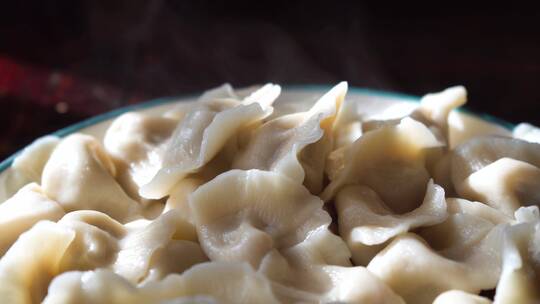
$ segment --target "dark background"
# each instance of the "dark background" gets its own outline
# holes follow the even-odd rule
[[[387,2],[292,1],[250,2],[133,0],[71,1],[15,1],[4,3],[0,15],[0,158],[4,158],[37,137],[101,112],[154,97],[189,94],[226,82],[241,86],[272,81],[281,84],[332,84],[345,79],[351,85],[404,92],[419,95],[457,84],[464,84],[469,90],[469,109],[489,113],[514,123],[527,121],[540,125],[540,15],[536,8],[503,5],[474,7],[453,2],[438,2],[429,6]]]

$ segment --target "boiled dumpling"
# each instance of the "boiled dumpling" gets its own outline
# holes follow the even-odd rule
[[[116,169],[111,159],[97,140],[87,135],[75,134],[62,140],[54,150],[43,171],[42,182],[42,189],[48,197],[56,201],[67,211],[87,209],[106,213],[116,219],[122,221],[136,216],[140,208],[139,204],[128,196],[114,178],[116,174]]]
[[[488,304],[493,303],[489,299],[473,294],[468,293],[460,290],[451,290],[443,293],[438,296],[432,304],[453,304],[457,303],[464,304]]]
[[[343,82],[336,86],[317,101],[309,111],[286,115],[270,120],[254,131],[246,147],[237,154],[233,162],[233,168],[266,170],[281,173],[295,180],[304,182],[313,194],[320,192],[322,186],[324,165],[324,161],[332,146],[333,123],[337,115],[347,90],[347,83]]]
[[[422,97],[418,110],[428,121],[436,126],[441,131],[444,138],[449,139],[448,121],[449,115],[453,110],[465,104],[467,99],[467,90],[462,86],[457,86],[448,88],[441,92],[428,94]],[[453,146],[451,142],[448,146]]]
[[[519,123],[513,130],[513,137],[519,139],[535,143],[540,143],[540,128],[537,127],[533,125],[526,123]]]
[[[540,204],[540,193],[539,189],[540,181],[540,144],[531,143],[516,139],[492,136],[477,138],[459,146],[454,152],[452,159],[452,178],[454,186],[460,196],[468,199],[482,201],[510,215],[522,205]]]
[[[129,112],[116,118],[106,132],[104,138],[104,146],[107,152],[117,161],[121,164],[120,174],[126,174],[123,186],[129,189],[130,196],[138,196],[138,188],[149,182],[161,167],[162,154],[167,141],[171,135],[178,122],[177,120],[164,117],[133,112]]]
[[[427,186],[426,195],[421,206],[411,212],[399,215],[392,212],[374,191],[364,186],[350,186],[340,190],[335,200],[338,218],[340,234],[346,241],[353,254],[353,259],[357,265],[367,265],[365,247],[383,244],[397,235],[405,233],[414,228],[442,223],[447,218],[446,205],[444,197],[444,189],[430,181]]]
[[[211,303],[213,298],[219,303],[230,304],[243,303],[278,303],[272,291],[268,280],[261,275],[256,273],[248,264],[237,263],[212,262],[199,264],[180,275],[173,274],[161,281],[148,283],[141,286],[135,286],[121,277],[107,270],[98,270],[86,272],[68,272],[57,277],[50,286],[47,298],[44,300],[44,304],[71,303],[77,304],[82,303],[86,304],[103,303],[117,304],[126,303],[159,303],[166,300],[172,301],[164,303],[186,303],[182,300],[196,299],[203,299],[203,303]]]
[[[467,264],[450,260],[438,254],[427,245],[424,240],[413,234],[406,234],[397,237],[368,264],[367,269],[376,275],[409,303],[431,303],[442,292],[454,289],[461,290],[472,293],[477,293],[482,289],[491,287],[485,283],[483,275],[470,269]]]
[[[78,211],[67,214],[58,224],[70,228],[77,233],[73,242],[66,251],[61,263],[63,270],[88,270],[106,267],[133,283],[140,283],[149,276],[153,280],[162,278],[166,275],[173,272],[181,272],[193,265],[208,260],[196,242],[196,236],[193,232],[185,229],[192,229],[190,225],[183,222],[176,211],[172,210],[152,221],[140,220],[123,225],[104,214],[94,211]]]
[[[234,137],[244,127],[256,123],[271,114],[272,110],[271,103],[280,95],[280,86],[269,84],[256,91],[242,101],[234,99],[219,99],[203,100],[187,113],[175,130],[165,150],[162,162],[162,167],[149,183],[140,188],[140,193],[143,197],[156,199],[161,198],[169,194],[172,187],[185,176],[198,170],[212,159],[226,144],[229,139]]]
[[[55,136],[46,136],[36,140],[22,151],[13,161],[11,167],[2,174],[0,180],[0,203],[7,199],[25,185],[32,182],[38,183],[40,182],[43,169],[52,152],[61,139]]]
[[[373,189],[394,212],[403,213],[413,210],[421,204],[425,187],[430,177],[426,165],[426,149],[439,147],[442,145],[425,125],[410,118],[405,118],[397,125],[386,126],[366,133],[359,138],[347,151],[343,162],[347,164],[338,172],[322,194],[322,198],[327,201],[334,197],[338,190],[346,185],[363,184]]]
[[[271,279],[274,292],[283,303],[382,303],[403,303],[405,302],[387,286],[364,267],[347,267],[324,265],[312,265],[299,263],[286,258],[274,250],[265,256],[258,271]]]
[[[71,243],[76,235],[72,230],[49,221],[42,221],[37,224],[27,231],[22,234],[19,238],[0,260],[0,298],[4,303],[17,304],[28,304],[41,302],[46,293],[48,284],[54,277],[60,273],[60,262],[67,248]]]
[[[531,210],[517,210],[521,213],[534,213],[529,215],[523,214],[519,216],[521,220],[518,224],[509,227],[504,231],[503,260],[502,272],[498,283],[494,301],[495,304],[518,303],[536,303],[540,302],[540,292],[538,288],[540,285],[540,219],[538,215],[538,209],[535,205]]]
[[[44,194],[42,189],[36,183],[31,183],[22,188],[12,197],[0,205],[0,258],[22,233],[29,229],[35,224],[41,220],[45,220],[56,221],[64,215],[64,211],[59,204],[47,198]]]
[[[248,261],[255,267],[259,264],[263,257],[274,248],[280,249],[290,247],[304,240],[312,230],[327,228],[331,220],[330,216],[322,208],[323,202],[317,197],[310,194],[303,186],[283,175],[274,172],[255,170],[232,170],[222,174],[200,187],[191,195],[189,203],[193,213],[201,245],[211,260]]]

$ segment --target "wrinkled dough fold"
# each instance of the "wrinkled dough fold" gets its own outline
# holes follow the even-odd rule
[[[472,293],[477,293],[482,289],[489,289],[482,274],[476,272],[469,268],[467,264],[450,260],[438,254],[429,247],[426,242],[414,234],[405,234],[397,237],[368,264],[367,269],[376,275],[387,284],[408,303],[431,303],[441,292],[456,289]]]
[[[263,87],[241,101],[233,99],[219,99],[203,100],[187,113],[174,131],[165,149],[161,168],[148,184],[144,185],[140,190],[141,197],[155,199],[161,198],[169,194],[172,187],[189,173],[195,172],[215,157],[226,144],[228,140],[234,137],[241,129],[258,122],[272,113],[271,103],[279,96],[281,90],[279,86],[270,84]]]
[[[64,210],[59,204],[47,198],[44,194],[40,186],[34,183],[32,183],[23,187],[13,196],[5,202],[0,204],[0,256],[3,256],[10,246],[14,243],[21,233],[25,232],[35,224],[42,220],[58,221],[64,214]]]
[[[429,180],[429,174],[426,168],[426,149],[439,147],[442,145],[425,125],[410,118],[404,118],[399,124],[387,126],[366,133],[350,146],[342,160],[343,164],[333,166],[341,169],[333,174],[334,178],[326,188],[321,196],[323,200],[328,201],[333,198],[339,189],[347,185],[356,184],[363,184],[373,189],[394,212],[403,213],[413,210],[421,204],[425,186]]]
[[[322,208],[323,202],[317,197],[310,194],[305,187],[283,175],[274,172],[255,170],[246,171],[240,170],[232,170],[222,174],[197,189],[191,196],[189,202],[196,225],[200,243],[207,255],[213,260],[241,260],[248,261],[256,267],[265,254],[274,248],[280,249],[290,247],[301,242],[313,231],[317,229],[327,229],[332,219]]]
[[[312,193],[317,193],[321,190],[323,179],[324,163],[326,156],[332,148],[333,123],[339,111],[347,90],[347,83],[343,82],[336,86],[323,96],[306,112],[296,113],[282,116],[269,121],[255,130],[246,147],[240,150],[233,162],[233,168],[244,169],[257,169],[278,172],[298,181],[302,181]]]
[[[39,303],[46,294],[47,287],[49,283],[54,277],[60,273],[60,262],[67,248],[71,244],[76,234],[71,230],[60,226],[50,221],[42,221],[26,232],[22,234],[19,238],[0,260],[0,298],[4,303],[21,304]]]
[[[368,255],[366,246],[381,245],[396,236],[418,227],[435,225],[446,220],[447,215],[443,189],[431,180],[427,186],[425,198],[421,206],[410,212],[401,215],[395,214],[389,209],[374,191],[364,186],[350,186],[343,189],[338,193],[335,202],[337,211],[340,234],[351,248],[353,259],[357,265],[364,265],[368,263],[363,257]]]
[[[526,213],[532,212],[532,215],[524,218],[517,224],[507,228],[504,232],[502,272],[497,287],[494,303],[498,304],[509,303],[536,303],[540,301],[540,292],[537,287],[540,286],[540,220],[538,207],[534,206],[533,209],[519,211]]]
[[[186,271],[181,275],[173,274],[160,281],[148,283],[141,286],[135,286],[121,277],[108,270],[101,269],[85,272],[68,272],[57,277],[50,285],[48,295],[43,304],[69,303],[83,303],[87,304],[102,303],[118,304],[125,303],[162,303],[166,300],[174,300],[174,303],[183,303],[184,299],[189,304],[193,300],[197,303],[221,303],[278,303],[271,290],[270,283],[262,276],[258,274],[247,264],[237,263],[212,262],[199,264]]]
[[[42,182],[43,190],[47,196],[61,205],[66,212],[85,209],[103,212],[118,220],[123,221],[136,216],[140,208],[139,204],[127,195],[115,179],[116,169],[111,159],[98,141],[92,137],[80,134],[75,134],[69,136],[61,141],[53,152],[43,171]]]

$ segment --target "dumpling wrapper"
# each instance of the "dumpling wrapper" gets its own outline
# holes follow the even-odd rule
[[[500,210],[508,215],[512,215],[519,207],[533,204],[540,205],[540,168],[525,162],[509,158],[501,158],[473,173],[469,176],[457,187],[459,193],[466,198],[484,202],[491,206]]]
[[[447,141],[450,139],[449,132],[449,124],[448,120],[450,114],[453,110],[462,106],[467,102],[467,90],[462,86],[454,86],[437,93],[432,93],[424,95],[420,101],[420,105],[418,111],[431,123],[441,130],[442,134]],[[452,143],[448,142],[448,146],[453,147]]]
[[[30,183],[22,188],[12,197],[0,205],[0,258],[16,240],[20,234],[28,230],[35,224],[41,220],[58,221],[65,213],[61,206],[57,203],[47,198],[44,194],[40,186],[34,183]]]
[[[43,304],[69,303],[83,303],[87,304],[100,303],[120,304],[125,303],[183,303],[184,299],[188,304],[190,299],[203,299],[203,303],[213,302],[209,299],[214,299],[221,303],[279,303],[273,295],[270,284],[265,277],[255,272],[248,264],[239,263],[211,262],[199,264],[186,271],[182,275],[172,274],[161,281],[147,283],[141,286],[135,286],[121,277],[108,270],[99,269],[94,271],[84,272],[70,272],[60,275],[51,283],[47,297]],[[161,302],[169,299],[170,302]]]
[[[91,136],[79,134],[73,134],[62,140],[54,150],[43,171],[42,182],[42,187],[47,196],[61,205],[66,212],[85,209],[103,212],[118,220],[123,221],[137,216],[140,210],[139,204],[128,196],[115,179],[116,171],[114,164],[99,142]]]
[[[450,260],[438,254],[429,247],[424,240],[413,234],[408,233],[397,237],[368,264],[367,269],[376,275],[404,299],[408,303],[432,303],[439,294],[446,291],[456,289],[472,293],[477,293],[483,289],[489,289],[490,286],[486,284],[482,273],[478,273],[469,268],[467,264]]]
[[[540,128],[537,127],[533,125],[526,123],[521,123],[514,127],[514,128],[512,133],[514,138],[520,139],[523,140],[534,143],[540,143]]]
[[[195,231],[188,231],[192,227],[183,221],[175,210],[164,214],[152,221],[140,220],[123,225],[109,217],[105,214],[93,211],[76,211],[68,214],[58,222],[58,224],[72,229],[77,233],[73,242],[66,251],[61,264],[64,271],[73,270],[91,270],[97,268],[109,268],[126,279],[133,283],[140,283],[144,280],[155,280],[160,279],[173,272],[181,272],[195,264],[208,260],[196,242]]]
[[[281,249],[290,247],[301,242],[313,231],[317,229],[328,229],[331,219],[328,213],[322,209],[323,202],[317,197],[310,194],[308,190],[297,182],[281,174],[253,169],[248,171],[238,170],[232,170],[222,174],[197,189],[190,197],[189,202],[196,225],[200,243],[205,252],[211,260],[240,261],[247,261],[256,267],[264,256],[274,248]]]
[[[452,290],[441,293],[435,300],[432,304],[453,304],[457,303],[462,304],[491,304],[492,302],[488,299],[477,295],[464,292],[460,290]]]
[[[22,234],[19,238],[0,260],[0,298],[4,303],[17,304],[28,304],[40,302],[46,294],[48,284],[54,277],[60,273],[60,262],[67,248],[71,244],[76,234],[70,229],[60,226],[55,223],[48,221],[41,221],[30,229]]]
[[[462,199],[448,198],[447,203],[449,215],[445,222],[429,227],[422,228],[418,233],[442,256],[465,265],[472,271],[482,276],[483,289],[492,289],[496,286],[501,270],[501,255],[503,231],[508,224],[512,224],[514,220],[498,210],[481,203]]]
[[[540,144],[532,143],[517,139],[493,136],[486,136],[473,139],[457,147],[453,152],[451,170],[453,184],[458,194],[463,197],[472,200],[480,200],[510,215],[522,205],[540,204],[540,194],[538,190],[540,181]]]
[[[138,196],[138,188],[149,182],[162,166],[162,154],[167,141],[176,127],[178,121],[174,119],[134,112],[130,112],[122,115],[115,119],[107,130],[103,140],[105,149],[116,161],[121,163],[119,174],[123,186],[133,198]]]
[[[527,216],[524,214],[516,215],[521,221],[517,224],[509,227],[504,231],[503,260],[502,272],[497,287],[494,302],[495,304],[518,303],[536,303],[540,302],[540,292],[538,288],[540,285],[540,219],[538,213],[538,207],[528,207],[533,209],[525,210],[519,210],[515,213],[534,213]]]
[[[381,245],[397,235],[405,233],[415,228],[434,225],[443,222],[447,217],[446,204],[444,196],[444,190],[430,180],[427,186],[425,197],[422,205],[410,212],[401,215],[395,214],[389,209],[374,191],[364,186],[350,186],[342,189],[338,194],[335,200],[335,204],[337,209],[340,234],[351,248],[353,259],[357,265],[364,265],[370,262],[365,260],[366,250],[365,246]]]
[[[450,258],[468,251],[471,246],[475,246],[487,236],[495,226],[514,222],[513,218],[508,216],[496,209],[482,203],[455,198],[446,198],[447,210],[449,215],[443,223],[420,229],[419,234],[435,249],[445,256]]]
[[[347,91],[347,82],[342,82],[333,88],[316,102],[308,111],[281,116],[265,123],[255,130],[245,148],[241,149],[233,161],[233,168],[248,170],[255,169],[271,171],[283,174],[297,181],[303,182],[312,193],[319,193],[322,187],[324,164],[325,159],[332,147],[333,124]]]
[[[12,165],[1,175],[0,182],[0,203],[12,196],[25,185],[33,182],[40,183],[43,169],[52,152],[60,140],[58,137],[49,135],[37,139],[24,149],[13,161]]]
[[[452,179],[458,191],[460,185],[467,177],[494,162],[503,158],[509,158],[528,163],[536,167],[540,167],[540,144],[533,143],[511,138],[498,136],[484,136],[472,139],[455,148],[452,160]]]
[[[348,267],[325,265],[308,265],[296,262],[274,250],[268,253],[262,261],[258,271],[271,279],[274,292],[283,303],[332,303],[336,302],[353,303],[397,303],[401,304],[405,302],[380,280],[363,267]]]
[[[169,194],[173,186],[187,175],[197,171],[219,153],[229,139],[235,136],[242,128],[260,121],[272,113],[271,105],[280,93],[281,89],[278,85],[267,84],[241,101],[230,99],[219,99],[201,102],[185,115],[173,134],[163,156],[162,167],[149,183],[143,186],[139,192],[142,197],[153,199],[159,199]]]
[[[328,201],[334,197],[341,188],[348,185],[363,184],[373,189],[394,212],[401,213],[408,212],[416,208],[421,204],[425,187],[430,177],[426,167],[426,149],[441,147],[440,143],[426,126],[410,118],[405,118],[397,125],[387,126],[365,133],[348,149],[343,159],[342,169],[335,173],[333,179],[323,192],[321,196],[324,201]]]

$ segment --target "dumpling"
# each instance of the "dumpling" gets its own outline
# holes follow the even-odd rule
[[[155,220],[151,221],[142,220],[144,223],[128,223],[126,226],[128,232],[125,237],[119,241],[120,248],[113,266],[114,271],[131,281],[138,284],[144,278],[151,273],[153,278],[161,279],[167,274],[175,272],[181,272],[198,263],[205,262],[207,258],[196,242],[197,240],[195,233],[190,226],[181,219],[177,211],[172,210],[162,215]],[[129,224],[135,224],[133,228]]]
[[[469,201],[462,199],[448,198],[447,203],[449,215],[446,221],[440,224],[420,229],[419,234],[442,256],[465,265],[472,271],[482,276],[483,289],[494,289],[501,271],[501,248],[503,232],[506,226],[514,222],[512,217],[508,217],[503,213],[482,203]]]
[[[85,209],[103,212],[118,220],[123,221],[137,216],[140,208],[139,204],[128,196],[114,178],[116,174],[116,169],[112,161],[99,142],[91,136],[79,134],[73,134],[62,140],[54,150],[43,171],[42,182],[42,189],[48,197],[57,202],[68,212]]]
[[[488,304],[493,303],[489,299],[473,294],[467,293],[460,290],[451,290],[443,293],[438,296],[432,304],[453,304],[457,303],[462,304]]]
[[[433,124],[441,131],[444,138],[449,139],[449,130],[448,122],[449,114],[455,109],[465,104],[467,99],[467,90],[462,86],[455,86],[446,89],[442,92],[427,94],[422,97],[418,111],[426,119],[432,124]],[[452,142],[447,144],[452,147]]]
[[[178,121],[174,119],[164,117],[133,112],[129,112],[116,118],[106,132],[104,138],[104,146],[106,150],[117,162],[121,163],[119,173],[122,174],[124,170],[126,175],[123,186],[128,189],[131,196],[138,197],[138,188],[149,182],[161,167],[162,155],[166,143],[176,126]]]
[[[333,132],[333,123],[339,111],[347,90],[347,82],[341,82],[318,100],[309,111],[281,116],[267,122],[255,130],[246,146],[237,153],[232,166],[239,169],[256,169],[277,172],[285,175],[295,180],[303,182],[312,193],[317,193],[321,191],[325,158],[332,148]]]
[[[432,303],[439,294],[446,291],[456,289],[472,293],[478,293],[481,289],[488,288],[485,284],[483,274],[472,271],[466,264],[447,259],[433,251],[422,239],[413,234],[405,234],[397,237],[368,264],[367,269],[376,275],[398,294],[408,303]]]
[[[362,184],[370,187],[379,195],[392,211],[399,213],[408,212],[416,208],[421,204],[425,187],[431,177],[426,167],[426,149],[441,147],[440,143],[426,126],[410,118],[405,118],[397,125],[390,125],[365,133],[347,150],[343,163],[348,164],[336,173],[334,178],[326,188],[321,196],[323,200],[328,201],[333,198],[339,189],[347,185]]]
[[[533,125],[526,123],[520,123],[514,128],[512,133],[514,138],[520,139],[523,140],[534,143],[540,143],[540,128],[537,127]]]
[[[501,137],[484,137],[474,139],[456,148],[453,155],[451,172],[454,186],[458,194],[467,199],[482,201],[510,215],[521,206],[540,203],[540,148],[540,144],[526,142],[521,140]]]
[[[200,187],[191,195],[189,202],[196,225],[200,243],[205,252],[211,260],[240,261],[248,261],[256,268],[264,256],[274,248],[281,249],[290,247],[301,242],[313,231],[327,228],[331,221],[330,215],[322,209],[323,203],[318,197],[311,195],[307,189],[295,181],[281,174],[267,171],[254,170],[245,171],[241,170],[232,170],[222,174]]]
[[[80,304],[107,303],[111,304],[132,303],[222,303],[226,304],[247,303],[278,303],[271,289],[269,281],[261,275],[255,272],[248,264],[239,263],[212,262],[199,264],[186,271],[181,275],[172,274],[161,281],[148,283],[141,286],[135,286],[121,277],[107,270],[100,269],[87,272],[70,272],[60,275],[51,283],[47,297],[43,304],[69,303]]]
[[[195,264],[208,260],[196,242],[195,232],[188,230],[192,228],[178,216],[177,211],[171,211],[164,214],[152,221],[140,220],[123,225],[104,214],[94,211],[76,211],[68,214],[58,222],[58,224],[72,229],[77,233],[73,242],[66,251],[61,263],[63,270],[88,270],[106,267],[133,283],[140,283],[145,280],[155,280],[160,279],[173,272],[181,272]]]
[[[513,223],[513,218],[506,215],[498,210],[479,202],[469,201],[464,199],[450,198],[446,199],[447,204],[448,218],[443,223],[420,229],[419,233],[431,246],[442,254],[450,258],[468,251],[472,246],[476,246],[498,225],[509,223]]]
[[[55,136],[45,136],[36,140],[22,151],[13,161],[11,167],[4,172],[0,181],[0,203],[10,197],[22,187],[31,182],[40,183],[43,169],[52,152],[61,139]]]
[[[338,192],[335,203],[338,214],[338,225],[340,232],[352,251],[353,259],[357,265],[365,265],[369,262],[364,258],[367,254],[365,246],[381,245],[397,235],[405,233],[414,228],[433,225],[443,222],[447,216],[444,190],[430,180],[427,186],[425,198],[421,206],[410,212],[401,215],[393,213],[385,204],[374,191],[364,186],[349,186]]]
[[[268,253],[262,261],[258,271],[271,279],[274,292],[282,303],[397,303],[401,304],[405,302],[381,281],[364,267],[348,267],[325,265],[311,265],[286,258],[275,250]]]
[[[518,303],[538,303],[540,300],[540,292],[538,288],[540,285],[540,220],[538,214],[538,207],[528,207],[533,209],[525,210],[517,210],[521,213],[534,213],[527,216],[519,215],[521,221],[517,224],[509,227],[504,231],[503,260],[502,272],[498,283],[494,301],[495,304]]]
[[[40,302],[46,294],[48,284],[54,277],[60,273],[60,262],[67,248],[71,244],[76,234],[70,229],[61,226],[49,221],[41,221],[26,232],[25,231],[0,260],[0,298],[4,303],[17,304],[28,304]]]
[[[271,103],[280,95],[280,86],[268,84],[241,101],[233,99],[219,99],[203,100],[187,113],[175,130],[165,150],[162,162],[162,167],[149,183],[143,186],[139,191],[140,195],[146,198],[157,199],[168,195],[175,184],[190,173],[196,172],[218,154],[227,143],[229,139],[234,138],[239,131],[249,125],[256,123],[271,114],[272,110]]]
[[[484,202],[510,215],[520,207],[532,204],[540,205],[540,168],[525,162],[516,160],[509,158],[501,158],[469,176],[461,185],[460,192],[463,196]]]
[[[22,233],[29,229],[35,224],[41,220],[45,220],[56,221],[64,215],[64,211],[59,204],[47,198],[40,187],[36,183],[31,183],[22,188],[12,197],[0,205],[0,258]]]

